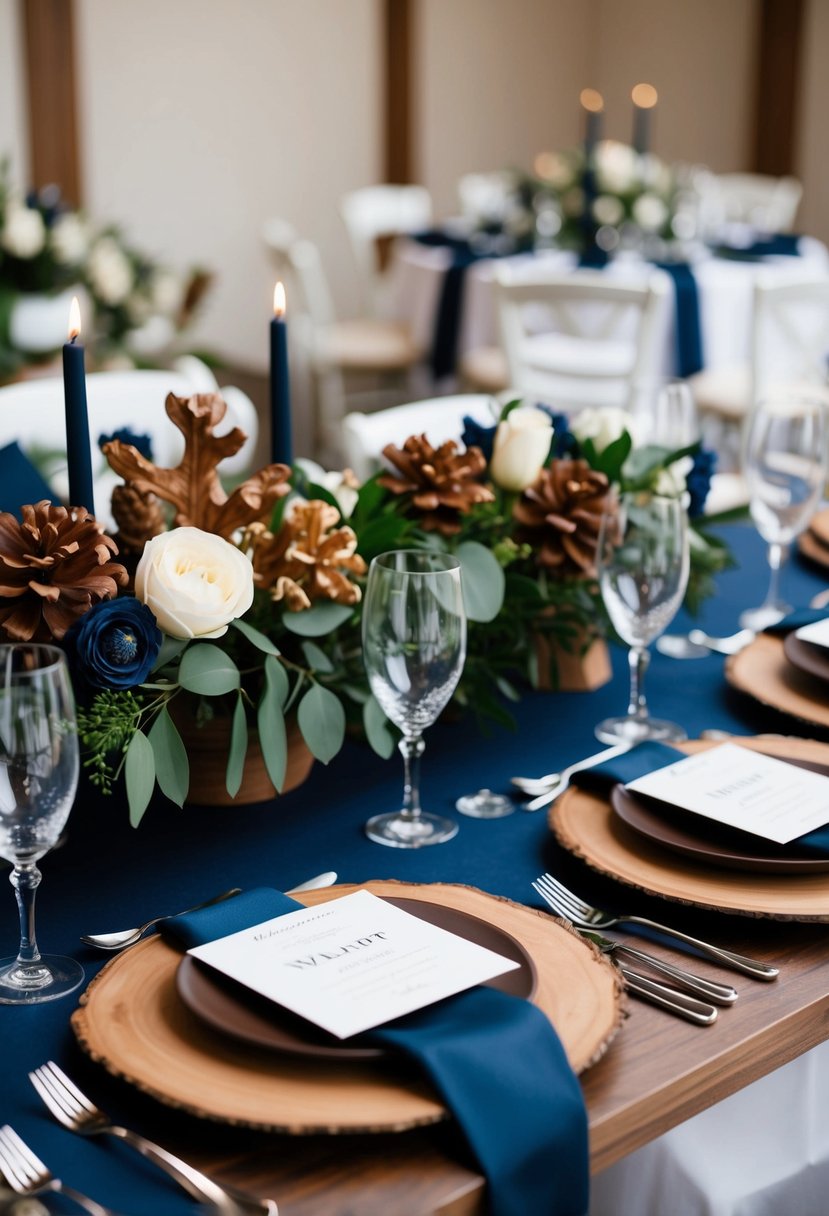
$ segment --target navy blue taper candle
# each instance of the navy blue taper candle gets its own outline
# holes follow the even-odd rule
[[[277,282],[274,292],[274,315],[270,325],[270,371],[271,459],[273,463],[292,464],[292,426],[288,353],[285,292],[282,283]]]
[[[649,151],[650,140],[651,112],[656,105],[658,97],[656,89],[651,85],[642,83],[634,86],[631,95],[634,107],[633,147],[638,154],[643,155]]]
[[[95,513],[84,359],[84,348],[77,340],[80,335],[80,311],[77,297],[73,297],[70,312],[68,341],[63,348],[63,371],[65,406],[65,416],[70,506],[84,506],[91,515]]]

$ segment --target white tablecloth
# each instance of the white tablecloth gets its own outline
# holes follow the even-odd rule
[[[783,280],[829,273],[829,249],[814,238],[803,237],[800,242],[801,256],[772,256],[759,261],[745,261],[702,254],[692,262],[698,289],[704,365],[707,370],[732,365],[748,360],[753,290],[758,275]],[[389,315],[410,325],[416,342],[427,351],[431,349],[439,299],[445,273],[451,261],[451,252],[446,247],[429,247],[404,238],[396,242],[388,274],[386,306]],[[486,258],[471,265],[466,271],[457,353],[459,359],[469,350],[499,344],[493,284],[495,262]],[[552,269],[565,272],[576,267],[575,254],[558,251],[519,255],[509,259],[513,274],[529,280]],[[675,348],[675,313],[670,292],[661,326],[662,366],[653,370],[660,375],[677,375]],[[629,277],[649,274],[654,267],[633,258],[621,258],[610,263],[605,273]]]

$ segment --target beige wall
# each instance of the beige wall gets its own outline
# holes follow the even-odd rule
[[[4,156],[11,156],[13,178],[18,186],[25,188],[28,183],[27,134],[24,99],[24,86],[22,61],[19,49],[22,45],[20,25],[20,12],[18,0],[0,0],[0,159]]]
[[[797,149],[796,174],[804,184],[804,195],[798,218],[798,229],[816,236],[829,245],[829,158],[827,154],[827,120],[829,116],[829,80],[826,69],[829,56],[829,2],[825,0],[808,0],[800,95],[800,136]]]
[[[234,360],[263,370],[267,362],[267,326],[272,305],[273,280],[260,235],[264,219],[277,214],[320,243],[339,297],[345,295],[351,270],[336,204],[340,192],[376,179],[380,173],[378,0],[173,0],[77,0],[83,175],[86,205],[96,217],[118,219],[142,247],[180,265],[200,263],[216,269],[217,282],[194,338]]]

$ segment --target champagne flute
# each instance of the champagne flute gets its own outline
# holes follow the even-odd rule
[[[779,585],[781,568],[787,556],[790,543],[807,525],[817,506],[825,482],[827,433],[825,405],[818,397],[793,390],[780,392],[759,401],[749,416],[744,441],[744,471],[750,494],[750,514],[761,536],[767,543],[770,578],[766,596],[761,606],[744,611],[739,618],[740,625],[758,632],[786,616],[793,609],[781,597]]]
[[[434,722],[451,697],[462,672],[466,649],[466,625],[459,559],[445,553],[399,550],[374,557],[369,570],[362,614],[363,658],[371,689],[387,717],[403,732],[399,746],[404,762],[404,788],[402,809],[373,816],[364,827],[371,840],[394,847],[413,848],[448,841],[458,832],[457,822],[423,812],[420,805],[419,762],[424,749],[422,732]]]
[[[617,513],[609,512],[603,516],[599,536],[597,570],[603,601],[616,632],[629,645],[630,695],[627,715],[603,720],[594,730],[599,739],[609,743],[628,741],[633,744],[645,740],[680,741],[688,737],[683,728],[671,722],[650,717],[644,691],[644,677],[649,661],[648,645],[660,635],[674,617],[682,601],[688,582],[689,560],[686,512],[681,500],[638,492],[620,495]]]
[[[36,863],[57,842],[73,804],[79,778],[79,750],[73,694],[63,652],[52,646],[29,643],[0,645],[0,856],[13,864],[10,880],[16,892],[20,922],[20,945],[17,957],[0,961],[0,1004],[32,1004],[55,999],[74,991],[83,981],[83,969],[73,959],[40,955],[35,936],[35,892],[42,878]]]

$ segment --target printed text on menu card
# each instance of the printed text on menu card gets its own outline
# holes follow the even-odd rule
[[[189,954],[340,1038],[347,1038],[517,968],[520,964],[429,923],[363,890],[282,916],[190,950]]]
[[[628,783],[628,789],[778,843],[785,844],[829,822],[829,778],[733,744],[724,744],[682,760]]]

